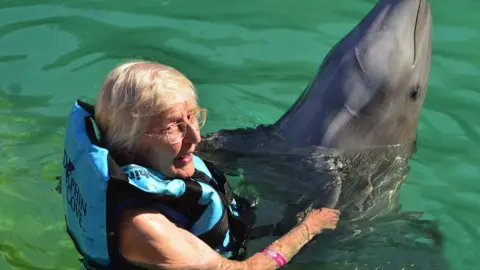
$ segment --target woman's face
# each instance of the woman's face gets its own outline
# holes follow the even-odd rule
[[[149,166],[170,178],[176,177],[179,178],[186,178],[191,177],[194,173],[195,169],[192,156],[196,146],[201,140],[199,128],[204,124],[206,116],[206,110],[195,106],[195,102],[188,102],[179,103],[163,113],[152,118],[150,124],[148,125],[146,134],[142,138],[142,145],[146,146],[146,157]]]

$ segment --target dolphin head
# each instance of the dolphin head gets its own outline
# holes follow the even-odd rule
[[[296,102],[274,125],[282,136],[291,144],[300,145],[314,145],[335,148],[368,147],[405,144],[414,144],[420,112],[425,99],[430,67],[432,28],[431,12],[428,0],[380,0],[358,25],[333,47],[325,58],[313,80]]]

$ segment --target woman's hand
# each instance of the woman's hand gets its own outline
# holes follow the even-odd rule
[[[306,218],[302,222],[307,228],[310,239],[320,233],[325,229],[335,229],[337,225],[339,219],[340,211],[336,209],[326,208],[319,209],[314,209],[309,213],[307,214]]]

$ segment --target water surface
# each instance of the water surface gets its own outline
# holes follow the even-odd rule
[[[209,110],[209,118],[204,132],[273,122],[289,107],[310,80],[327,51],[369,11],[375,1],[369,0],[317,1],[221,1],[217,0],[191,1],[143,1],[135,4],[130,1],[31,1],[0,1],[0,153],[3,162],[0,170],[0,269],[79,269],[78,255],[66,233],[60,196],[54,190],[61,166],[64,128],[67,115],[75,99],[93,100],[106,73],[115,65],[126,60],[139,58],[158,61],[174,66],[191,78],[198,88],[201,104]],[[423,210],[427,219],[438,220],[445,243],[444,255],[452,269],[480,269],[478,260],[480,237],[480,187],[477,183],[479,176],[480,123],[477,117],[480,105],[480,20],[478,16],[480,2],[473,0],[450,1],[432,0],[434,27],[434,43],[430,85],[419,127],[419,149],[413,160],[411,174],[402,189],[402,204],[405,209]],[[307,265],[311,269],[324,267],[326,262],[320,260]],[[363,250],[348,250],[353,256]],[[422,269],[421,265],[411,265],[410,269]]]

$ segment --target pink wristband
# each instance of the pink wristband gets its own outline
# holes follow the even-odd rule
[[[287,264],[287,261],[285,257],[281,254],[271,249],[267,248],[261,251],[275,261],[277,268],[279,268]]]

